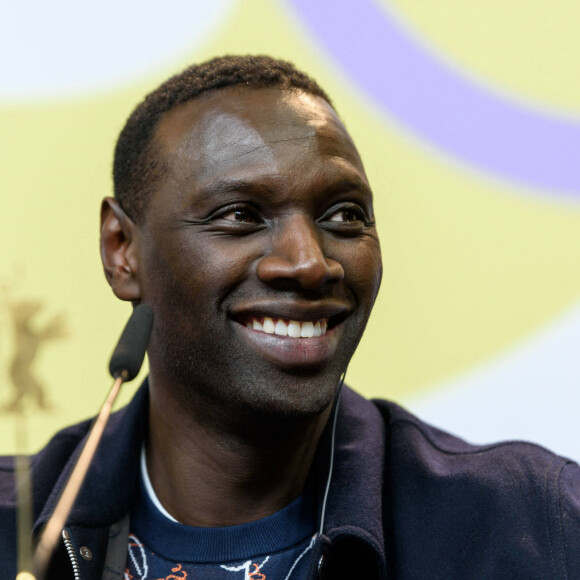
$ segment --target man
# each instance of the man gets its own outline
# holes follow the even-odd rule
[[[580,578],[580,468],[575,464],[528,443],[509,443],[477,448],[426,425],[392,403],[366,401],[340,383],[368,319],[381,281],[381,260],[370,187],[355,146],[323,90],[287,63],[264,57],[223,57],[191,68],[166,82],[135,109],[119,138],[115,159],[115,198],[105,198],[102,208],[102,255],[106,277],[118,299],[151,305],[156,318],[149,348],[150,376],[130,405],[113,417],[54,558],[50,578],[243,578],[247,579],[300,578]],[[33,460],[36,533],[48,518],[88,426],[86,422],[62,432]],[[12,505],[2,511],[13,522]]]

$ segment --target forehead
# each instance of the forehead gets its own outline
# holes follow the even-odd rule
[[[319,160],[321,156],[344,159],[363,172],[362,164],[351,138],[332,107],[322,98],[300,91],[272,88],[253,89],[241,87],[232,87],[208,93],[165,114],[157,127],[155,138],[158,153],[173,177],[190,177],[194,173],[198,181],[212,178],[217,171],[221,174],[252,171],[282,171]]]

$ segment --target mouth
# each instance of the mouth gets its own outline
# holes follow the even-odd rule
[[[328,364],[334,356],[342,334],[342,322],[350,315],[350,309],[342,304],[333,304],[319,305],[311,308],[281,303],[276,304],[257,304],[238,310],[232,317],[243,339],[247,345],[262,357],[277,365],[288,368],[304,368]]]
[[[266,316],[249,316],[242,323],[248,328],[252,330],[269,334],[300,339],[318,337],[326,335],[329,319],[325,318],[309,321],[302,321],[279,318],[274,318]]]

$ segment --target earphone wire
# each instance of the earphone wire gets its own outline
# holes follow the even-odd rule
[[[346,368],[341,376],[336,395],[333,411],[331,434],[331,446],[328,472],[325,490],[323,498],[320,520],[320,524],[318,534],[322,535],[324,527],[328,497],[333,473],[334,464],[335,448],[336,432],[339,404],[347,369]]]

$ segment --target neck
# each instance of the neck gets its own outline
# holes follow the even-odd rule
[[[306,482],[319,440],[331,410],[329,406],[323,413],[312,417],[288,418],[231,414],[226,412],[216,413],[214,406],[198,401],[193,405],[186,405],[170,397],[166,389],[157,389],[152,386],[151,395],[149,438],[147,444],[147,462],[150,478],[156,494],[167,511],[180,522],[188,525],[209,527],[235,525],[263,518],[283,508],[300,495]]]

